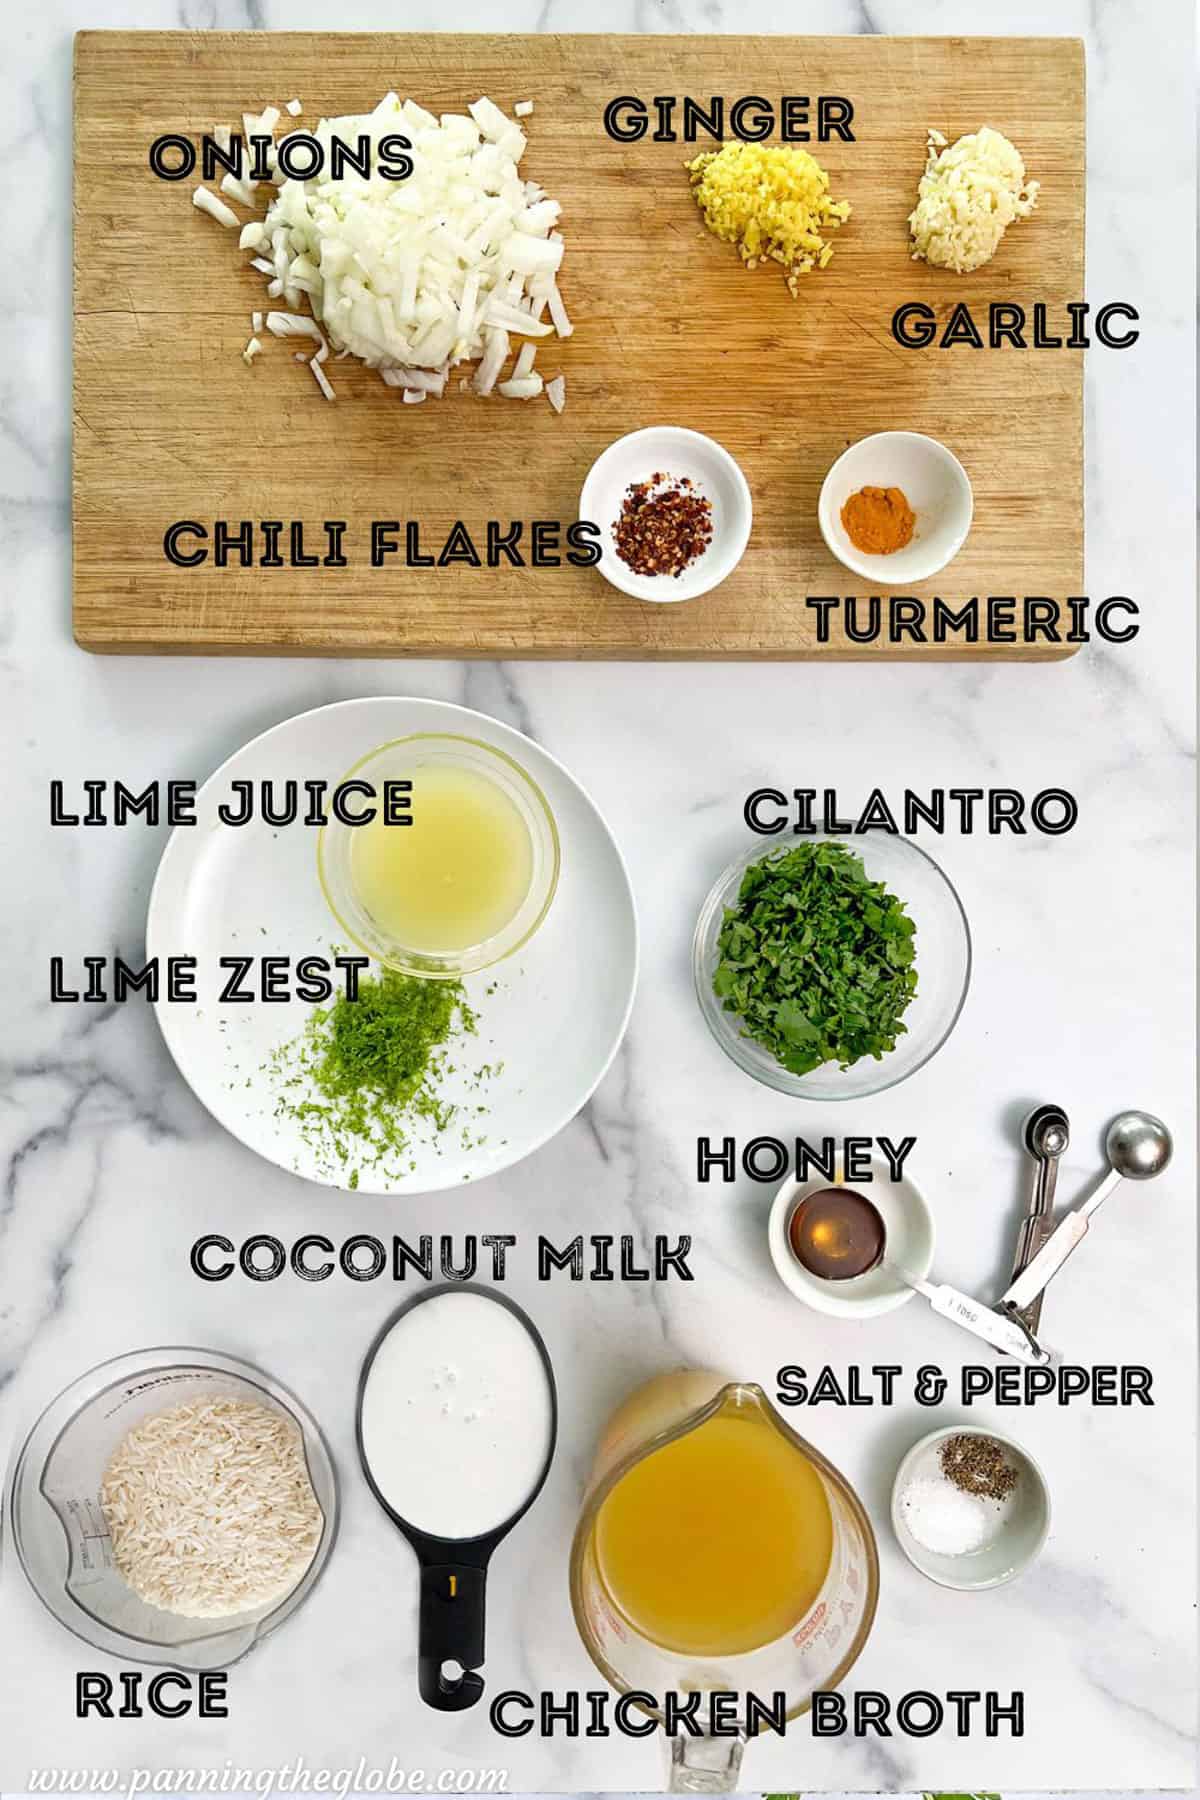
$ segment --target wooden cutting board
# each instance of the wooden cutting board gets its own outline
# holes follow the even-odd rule
[[[825,551],[815,519],[820,481],[843,447],[874,430],[905,427],[938,436],[961,457],[974,483],[976,514],[968,545],[921,598],[1082,593],[1081,353],[1062,349],[900,349],[889,333],[895,306],[928,301],[943,321],[962,298],[985,324],[988,301],[1047,302],[1052,318],[1084,293],[1084,64],[1079,42],[1050,39],[514,36],[82,32],[75,41],[74,621],[77,640],[90,650],[610,658],[769,658],[962,654],[932,647],[819,643],[807,597],[869,592]],[[229,232],[190,205],[192,182],[166,183],[150,174],[146,152],[159,133],[200,134],[298,95],[305,121],[369,108],[391,87],[435,110],[459,110],[483,92],[505,105],[534,98],[524,171],[562,202],[567,251],[561,285],[577,330],[539,349],[539,367],[567,376],[567,408],[473,397],[451,381],[444,399],[409,408],[360,365],[331,364],[338,400],[327,404],[286,341],[271,339],[252,369],[239,356],[266,289]],[[369,568],[369,521],[418,520],[423,546],[440,546],[457,519],[483,539],[487,520],[575,520],[585,471],[608,441],[642,424],[681,423],[717,437],[741,463],[755,498],[753,539],[737,574],[701,600],[664,607],[627,600],[593,569]],[[853,101],[855,141],[810,145],[853,210],[827,270],[804,277],[795,302],[773,266],[750,273],[702,227],[682,164],[711,141],[617,144],[603,132],[603,106],[618,95],[697,97],[838,94]],[[1011,229],[991,265],[965,278],[910,261],[906,232],[931,124],[952,138],[987,122],[1011,135],[1043,189],[1037,213]],[[315,539],[324,520],[346,520],[349,568],[170,567],[162,552],[164,529],[175,520],[300,520]],[[973,656],[1047,656],[1048,646],[978,645]]]

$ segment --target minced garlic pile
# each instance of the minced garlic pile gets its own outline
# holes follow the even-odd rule
[[[738,143],[725,144],[720,151],[703,153],[689,163],[695,198],[710,230],[721,240],[735,244],[744,263],[751,269],[766,258],[781,264],[794,297],[799,274],[828,264],[834,250],[825,233],[835,230],[850,214],[850,203],[831,200],[828,175],[808,152],[797,148]]]
[[[992,259],[1009,224],[1028,216],[1035,208],[1040,183],[1027,180],[1023,158],[1004,134],[985,126],[976,133],[962,136],[948,149],[945,136],[931,128],[928,135],[926,168],[919,184],[917,205],[909,219],[914,258],[961,273],[974,271]]]

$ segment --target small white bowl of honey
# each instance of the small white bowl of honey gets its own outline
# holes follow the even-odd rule
[[[821,1175],[802,1181],[790,1177],[777,1192],[768,1226],[770,1254],[779,1278],[794,1295],[816,1311],[835,1317],[875,1317],[896,1309],[912,1297],[914,1290],[896,1273],[897,1267],[922,1280],[928,1277],[934,1259],[935,1235],[932,1211],[921,1192],[906,1175],[896,1180],[882,1159],[870,1159],[870,1180],[848,1181],[840,1164],[832,1182]]]

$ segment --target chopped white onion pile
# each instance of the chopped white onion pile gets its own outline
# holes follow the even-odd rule
[[[326,152],[321,172],[311,181],[286,178],[268,149],[276,189],[264,217],[241,225],[239,247],[253,252],[250,265],[268,278],[268,296],[288,309],[266,313],[266,326],[277,336],[314,336],[320,346],[308,364],[326,398],[335,397],[323,367],[332,345],[340,356],[357,355],[412,405],[443,394],[449,369],[463,362],[476,363],[472,384],[477,393],[529,400],[544,391],[556,413],[565,405],[565,378],[546,381],[533,367],[537,339],[573,332],[556,280],[566,247],[556,227],[561,206],[518,172],[527,141],[521,128],[485,96],[467,107],[469,115],[434,114],[392,93],[369,114],[320,121],[314,133],[298,127],[287,135],[315,138]],[[400,182],[376,173],[380,139],[399,132],[412,142],[413,173]],[[369,178],[347,168],[338,180],[329,178],[331,140],[354,146],[363,135],[372,141]],[[228,227],[240,223],[224,200],[200,187],[193,203]],[[245,206],[254,206],[256,183],[245,170],[241,179],[226,174],[221,192]],[[242,115],[246,135],[272,135],[281,113],[270,106],[260,115]],[[520,342],[508,378],[501,378],[515,337]],[[521,117],[533,111],[531,100],[514,107]],[[307,297],[311,318],[297,311]]]

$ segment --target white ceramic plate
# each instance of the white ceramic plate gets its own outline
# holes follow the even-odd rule
[[[197,825],[175,829],[162,856],[150,900],[146,947],[150,956],[196,955],[198,1005],[158,1003],[158,1020],[179,1070],[201,1102],[233,1135],[268,1160],[318,1183],[341,1188],[357,1166],[359,1190],[370,1194],[441,1190],[503,1170],[542,1145],[580,1110],[605,1074],[626,1030],[636,984],[638,943],[633,893],[621,855],[593,801],[552,756],[510,726],[467,709],[434,700],[371,698],[337,703],[289,719],[246,744],[212,776],[197,795]],[[234,780],[326,779],[332,785],[373,746],[418,731],[467,733],[497,746],[521,762],[541,787],[555,815],[563,848],[558,892],[543,926],[517,955],[465,981],[467,996],[479,1015],[479,1035],[453,1041],[454,1074],[438,1084],[441,1098],[488,1110],[470,1118],[472,1144],[464,1144],[461,1125],[414,1135],[398,1169],[340,1162],[274,1109],[278,1090],[264,1069],[274,1050],[301,1035],[312,1008],[303,1002],[218,1005],[221,955],[328,955],[345,941],[319,890],[315,828],[220,825],[215,812]],[[476,1086],[480,1068],[500,1063],[501,1071]]]

